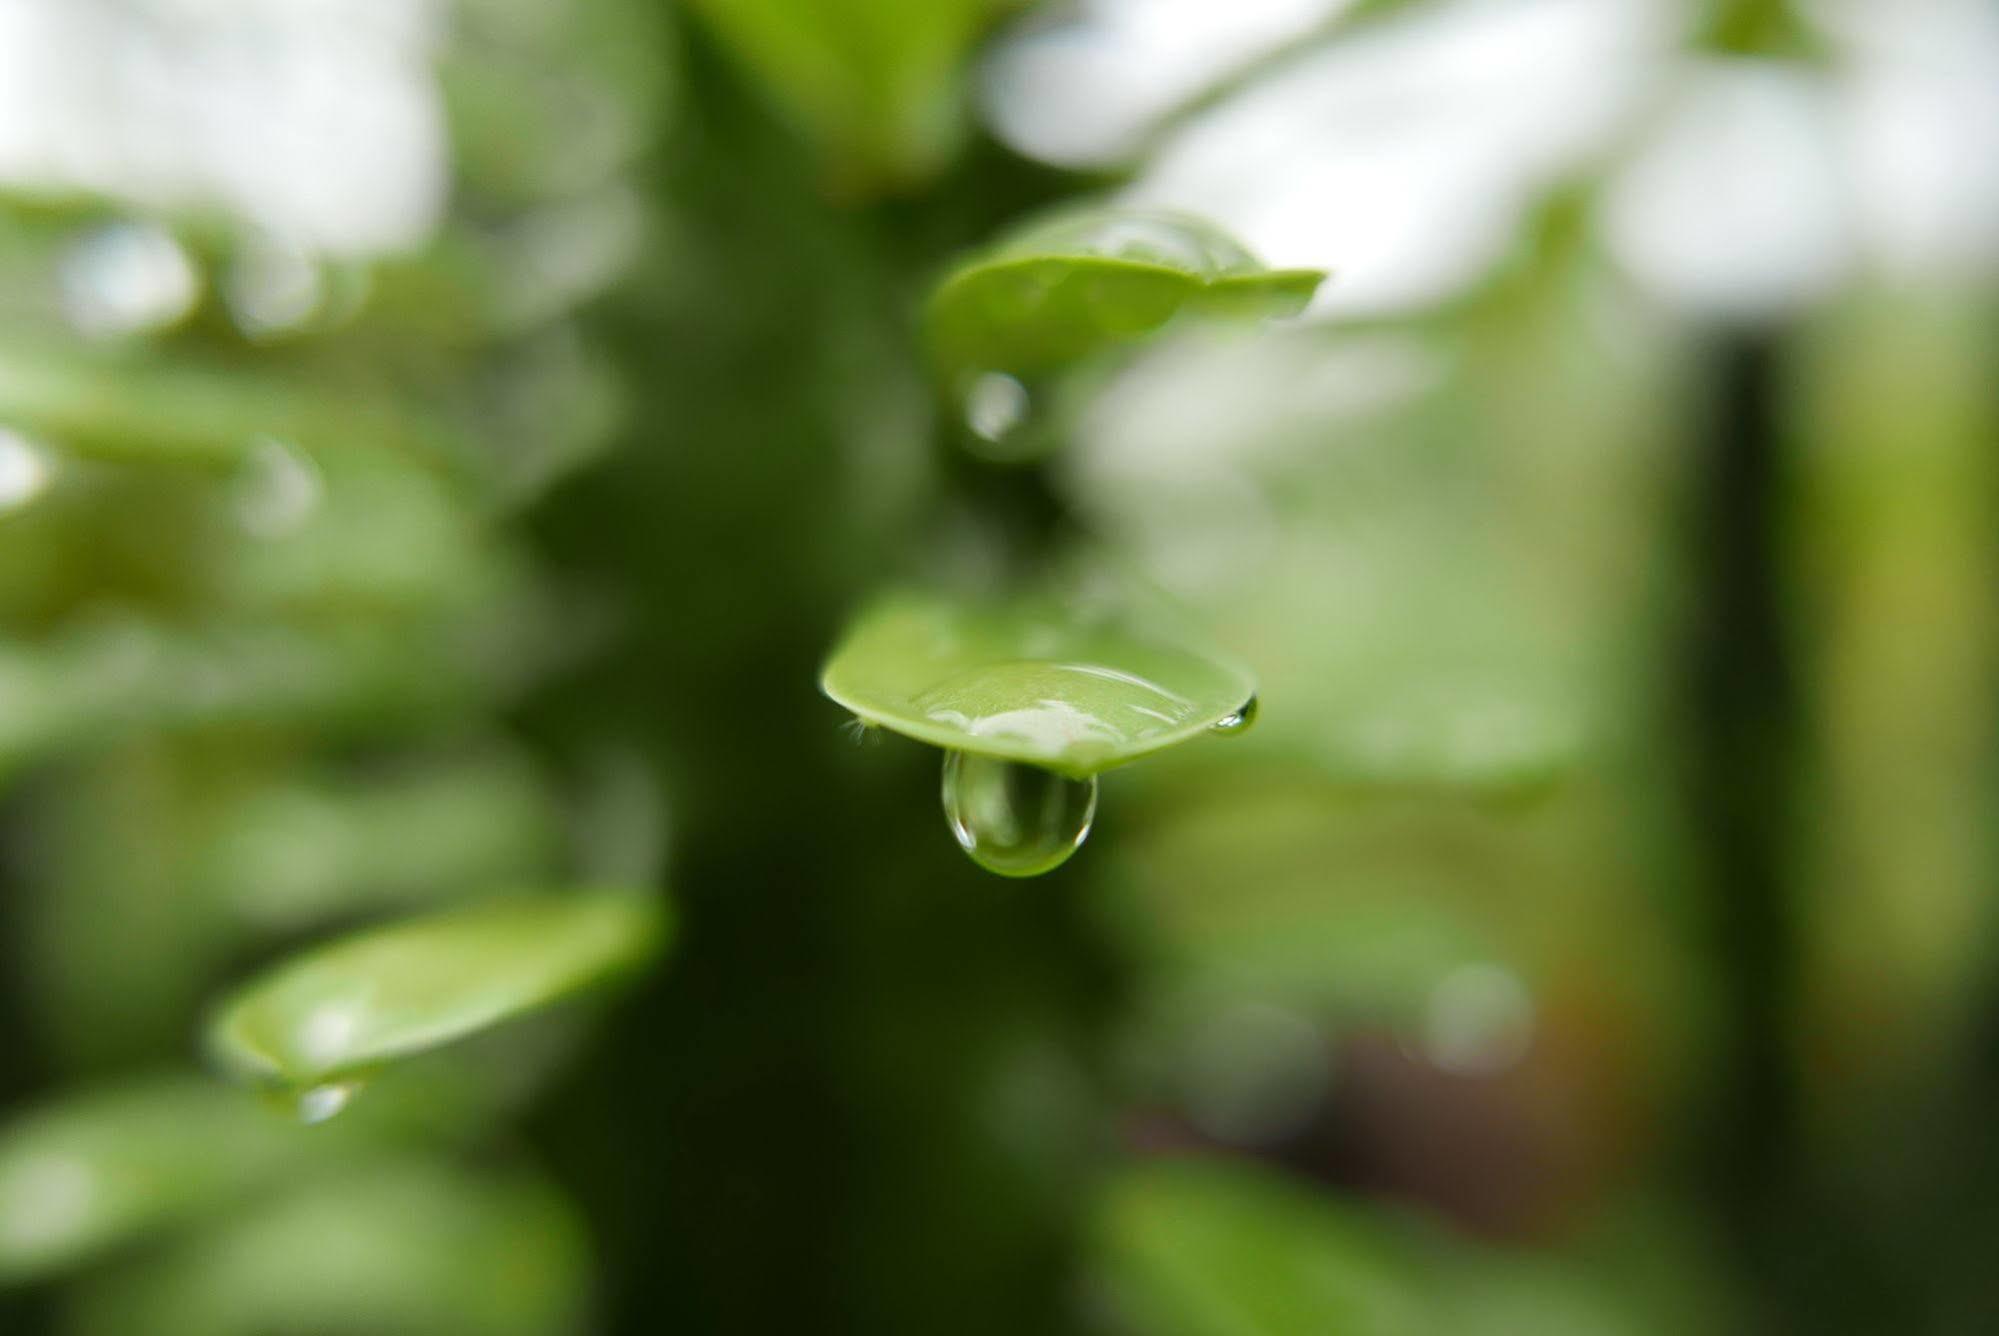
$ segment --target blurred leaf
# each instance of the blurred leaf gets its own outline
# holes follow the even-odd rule
[[[1131,620],[1048,599],[986,605],[931,595],[902,594],[879,600],[855,620],[822,672],[822,690],[864,720],[939,747],[1034,764],[1078,779],[1200,735],[1243,710],[1255,693],[1255,679],[1247,670],[1210,651],[1193,648]]]
[[[937,171],[956,144],[961,127],[959,67],[989,17],[1015,0],[786,0],[696,0],[717,35],[765,85],[771,96],[798,118],[829,152],[840,175],[873,185],[911,182]]]
[[[1230,236],[1200,220],[1162,212],[1098,207],[1064,211],[1022,227],[948,274],[934,294],[929,311],[929,333],[942,363],[952,372],[973,370],[1032,371],[1076,361],[1105,347],[1150,335],[1183,311],[1249,317],[1294,315],[1303,309],[1325,275],[1317,270],[1268,270]]]
[[[646,146],[670,91],[674,66],[660,8],[643,0],[565,0],[525,5],[506,0],[475,0],[455,8],[453,40],[441,54],[438,73],[451,126],[455,169],[464,189],[486,209],[536,202],[593,188],[627,165]]]
[[[256,927],[298,930],[322,918],[376,905],[443,900],[500,884],[519,884],[549,871],[558,842],[555,806],[525,759],[505,749],[486,748],[461,757],[401,763],[386,773],[378,769],[358,776],[300,774],[298,765],[254,776],[255,787],[230,802],[206,824],[189,881],[197,891]]]
[[[13,339],[0,347],[0,420],[45,438],[82,457],[141,460],[162,459],[209,466],[237,463],[262,439],[276,439],[313,452],[355,442],[406,449],[419,458],[474,467],[471,447],[441,423],[425,417],[417,404],[341,386],[246,372],[244,368],[151,356],[117,357],[46,334],[32,340]]]
[[[1883,1127],[1903,1124],[1910,1094],[1960,1053],[1952,1037],[1975,1032],[1988,1006],[1993,969],[1991,820],[1999,779],[1994,760],[1999,644],[1999,559],[1991,499],[1999,494],[1999,406],[1992,393],[1992,365],[1999,341],[1985,294],[1910,285],[1862,290],[1819,314],[1801,333],[1788,368],[1796,432],[1782,518],[1790,579],[1784,591],[1798,624],[1799,682],[1814,734],[1805,800],[1822,818],[1819,837],[1795,850],[1798,878],[1819,896],[1801,922],[1803,1021],[1812,1118],[1873,1165],[1889,1164],[1873,1147]]]
[[[230,1202],[307,1154],[314,1135],[224,1085],[176,1076],[73,1096],[18,1117],[0,1133],[0,1282],[28,1280],[73,1265],[151,1229]],[[316,1141],[319,1155],[332,1148],[323,1138]]]
[[[1471,1336],[1625,1336],[1711,1328],[1717,1312],[1716,1278],[1663,1240],[1649,1237],[1659,1250],[1610,1260],[1565,1249],[1522,1250],[1478,1244],[1423,1218],[1360,1208],[1240,1160],[1176,1159],[1128,1167],[1112,1185],[1097,1223],[1096,1255],[1113,1304],[1132,1330],[1147,1336]],[[1677,1287],[1663,1295],[1648,1292],[1644,1279]]]
[[[1097,1247],[1114,1302],[1143,1336],[1384,1336],[1431,1332],[1420,1277],[1381,1240],[1378,1230],[1335,1202],[1260,1170],[1219,1161],[1180,1160],[1149,1163],[1128,1169],[1111,1186],[1098,1224]]]
[[[562,897],[501,901],[378,928],[310,952],[250,982],[227,1000],[209,1027],[210,1046],[222,1063],[241,1077],[305,1092],[387,1061],[449,1043],[642,967],[662,949],[669,921],[657,900],[632,894],[595,892]]]
[[[1544,1254],[1471,1254],[1469,1249],[1440,1290],[1440,1326],[1458,1336],[1510,1336],[1527,1331],[1539,1336],[1640,1336],[1689,1329],[1639,1315],[1627,1297],[1593,1280],[1576,1259]]]
[[[585,1303],[587,1247],[572,1210],[535,1178],[482,1179],[418,1160],[388,1160],[322,1182],[175,1248],[94,1281],[73,1305],[69,1330],[77,1336],[267,1336],[276,1332],[363,1336],[548,1336],[580,1330]]]
[[[466,663],[472,646],[450,643],[470,628],[453,627],[454,634],[420,634],[407,627],[347,621],[307,631],[283,625],[229,624],[193,628],[168,626],[139,617],[106,614],[37,644],[0,640],[0,773],[58,747],[82,745],[136,729],[311,721],[325,723],[425,707],[459,706],[489,665]],[[410,659],[419,643],[426,661],[419,670]]]

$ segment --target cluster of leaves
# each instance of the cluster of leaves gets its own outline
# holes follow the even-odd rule
[[[463,0],[438,70],[456,159],[451,211],[420,253],[354,260],[296,253],[226,217],[145,218],[109,200],[9,199],[0,211],[0,754],[21,1004],[61,1093],[0,1126],[0,1285],[77,1275],[65,1313],[76,1332],[564,1332],[584,1322],[598,1265],[633,1323],[848,1316],[866,1330],[1030,1330],[1088,1311],[1147,1336],[1533,1330],[1594,1335],[1710,1327],[1714,1282],[1638,1148],[1686,1094],[1706,1013],[1671,916],[1688,883],[1671,786],[1672,514],[1686,476],[1685,346],[1618,282],[1558,199],[1493,283],[1442,312],[1365,326],[1267,325],[1306,307],[1323,275],[1271,268],[1200,220],[1098,200],[991,229],[992,146],[966,159],[961,67],[1006,4],[988,0],[696,0],[684,65],[644,0]],[[1098,774],[1122,765],[1117,837],[1044,887],[996,887],[952,856],[907,747],[833,748],[803,698],[816,662],[825,694],[861,722],[1046,788],[1088,826]],[[1854,427],[1881,403],[1938,402],[1937,458],[1977,433],[1962,338],[1891,327],[1829,353],[1849,462],[1897,429]],[[92,258],[137,249],[194,275],[186,302],[124,323],[74,305]],[[559,1136],[563,1191],[518,1136],[529,1099],[582,1087],[598,1100]],[[1933,843],[1842,769],[1852,823],[1922,862]],[[608,1042],[560,1001],[639,975],[655,985]],[[1467,1242],[1435,1219],[1558,1241],[1535,1257]],[[951,810],[954,830],[1012,819],[999,784]],[[1428,1208],[1428,1217],[1306,1186],[1315,1177]],[[662,808],[673,812],[678,910],[665,908]],[[1910,516],[1978,475],[1957,460]],[[1907,927],[1899,979],[1937,956]],[[1859,911],[1828,950],[1874,942]]]
[[[557,1073],[580,1033],[570,1018],[501,1025],[655,962],[670,933],[643,803],[574,796],[501,723],[512,703],[597,634],[526,559],[516,517],[553,483],[600,452],[619,416],[618,393],[574,314],[630,263],[644,227],[630,164],[655,132],[671,65],[647,5],[567,5],[531,22],[506,4],[467,4],[439,73],[455,149],[451,215],[416,254],[321,254],[223,212],[157,216],[111,198],[9,198],[0,209],[0,450],[15,473],[0,514],[0,773],[15,830],[8,933],[40,1050],[71,1085],[0,1130],[0,1276],[11,1287],[82,1271],[68,1314],[73,1331],[443,1330],[532,1334],[574,1325],[587,1302],[589,1261],[575,1209],[518,1155],[469,1168],[465,1148],[490,1143],[498,1117]],[[385,1064],[471,1039],[391,1080],[332,1128],[316,1129]],[[236,1086],[194,1074],[183,1056],[199,1048]],[[601,799],[622,824],[573,838]]]

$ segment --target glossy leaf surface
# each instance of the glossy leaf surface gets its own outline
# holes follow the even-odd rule
[[[1156,211],[1099,208],[1064,212],[1030,224],[957,267],[938,287],[929,310],[929,331],[940,361],[949,369],[1030,372],[1077,361],[1104,348],[1148,336],[1186,310],[1231,317],[1287,316],[1301,311],[1326,275],[1316,270],[1269,270],[1230,236],[1199,220]]]
[[[664,912],[655,901],[617,892],[500,901],[371,930],[307,954],[246,985],[227,1002],[210,1027],[210,1044],[219,1059],[237,1074],[272,1085],[308,1091],[379,1064],[457,1040],[639,967],[659,950],[667,927]]]
[[[886,597],[859,616],[821,675],[824,692],[863,720],[946,749],[1030,763],[1079,779],[1202,734],[1242,708],[1255,692],[1255,677],[1224,657],[1137,625],[1049,599],[988,605],[911,594]]]
[[[786,0],[698,0],[697,6],[727,48],[764,83],[771,97],[797,118],[831,155],[836,172],[847,181],[891,184],[919,179],[939,167],[960,134],[959,78],[964,56],[991,14],[1007,7],[1008,0],[821,0],[805,6]]]

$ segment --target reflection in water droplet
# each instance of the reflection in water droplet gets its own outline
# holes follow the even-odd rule
[[[1247,731],[1255,723],[1259,709],[1259,700],[1253,694],[1245,703],[1234,712],[1210,725],[1211,731],[1219,734],[1233,736]]]
[[[151,223],[119,222],[92,229],[80,236],[60,261],[59,277],[65,313],[78,332],[94,337],[126,335],[156,329],[176,322],[191,309],[199,292],[199,276],[189,255],[168,231]]]
[[[53,470],[48,456],[27,438],[0,427],[0,513],[24,507],[42,493],[50,482]]]
[[[914,697],[912,702],[932,721],[992,741],[1022,744],[1051,756],[1060,755],[1079,765],[1110,758],[1120,746],[1142,743],[1186,727],[1196,711],[1193,702],[1141,676],[1096,664],[1021,660],[985,664],[942,681]],[[996,702],[1009,704],[1010,708],[993,709]]]
[[[954,836],[968,855],[985,869],[1010,878],[1044,874],[1066,861],[1087,838],[1095,812],[1098,790],[1096,777],[1076,781],[1041,768],[1001,759],[953,751],[945,757],[942,788],[943,804]]]
[[[328,1121],[345,1109],[362,1087],[359,1081],[325,1083],[300,1090],[293,1101],[293,1111],[302,1123],[313,1125]]]
[[[321,473],[310,457],[298,448],[271,438],[261,438],[252,446],[236,485],[234,506],[239,524],[254,537],[269,539],[285,537],[303,526],[322,502],[324,489]]]
[[[1030,394],[1018,379],[1004,373],[990,372],[976,376],[966,396],[966,416],[968,425],[977,436],[989,443],[999,443],[1026,419],[1031,406]]]

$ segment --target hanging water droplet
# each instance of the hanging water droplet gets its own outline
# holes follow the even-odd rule
[[[966,423],[979,438],[991,443],[999,443],[1025,419],[1031,406],[1030,396],[1024,385],[1013,376],[997,372],[987,372],[975,377],[965,399]]]
[[[45,491],[52,479],[53,469],[48,455],[29,439],[0,426],[0,513],[24,507]]]
[[[1035,766],[951,750],[943,763],[942,801],[955,839],[970,857],[987,870],[1008,877],[1029,877],[1049,872],[1068,859],[1089,835],[1099,790],[1095,776],[1078,781]]]
[[[1036,392],[1014,376],[1000,372],[982,372],[967,379],[962,399],[965,424],[970,431],[964,442],[972,453],[998,464],[1019,464],[1044,455],[1051,444],[1043,418],[1037,412]]]
[[[1210,725],[1211,731],[1227,736],[1238,735],[1248,730],[1255,722],[1259,709],[1259,700],[1254,694],[1245,703],[1232,713]]]
[[[292,1101],[292,1109],[300,1122],[310,1125],[326,1122],[341,1112],[362,1088],[362,1082],[350,1081],[321,1083],[298,1091]]]

